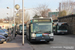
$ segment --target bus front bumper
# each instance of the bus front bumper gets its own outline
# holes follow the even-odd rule
[[[33,42],[38,41],[53,41],[54,39],[54,37],[34,37],[36,38],[31,38],[32,43]]]
[[[67,32],[57,32],[57,34],[67,34]]]

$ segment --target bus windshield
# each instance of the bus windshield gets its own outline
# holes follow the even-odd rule
[[[19,29],[22,30],[23,28],[22,29],[23,26],[21,25],[20,24]],[[25,27],[24,25],[24,30],[26,30],[26,26]]]
[[[33,26],[33,32],[40,32],[38,31],[44,32],[48,32],[46,31],[51,32],[52,32],[52,28],[51,30],[52,26],[51,25],[53,24],[49,23],[34,23]]]
[[[67,30],[67,25],[60,25],[62,26],[57,26],[57,29],[60,30]]]

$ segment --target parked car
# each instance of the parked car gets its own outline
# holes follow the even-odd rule
[[[6,33],[8,33],[8,30],[6,29],[1,29]]]
[[[8,34],[2,30],[0,30],[0,35],[2,35],[6,37],[7,39],[8,35]]]
[[[5,40],[6,42],[6,38],[4,36],[0,35],[0,44],[4,42]]]

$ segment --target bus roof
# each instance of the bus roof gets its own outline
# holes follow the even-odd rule
[[[23,24],[18,24],[21,25]],[[26,25],[25,23],[24,25]]]
[[[58,22],[58,24],[61,24],[66,23],[68,22]]]
[[[57,25],[67,24],[67,22],[60,22],[56,24],[59,24]]]
[[[57,25],[67,24],[67,22],[55,22],[54,25],[56,25],[59,24]]]
[[[31,20],[38,19],[53,19],[49,17],[46,18],[34,18]]]
[[[62,23],[60,24],[64,23],[68,23],[66,22],[53,22],[58,24]]]
[[[52,18],[50,17],[46,17],[48,18],[34,18],[31,20],[27,22],[27,24],[40,22],[53,22]]]

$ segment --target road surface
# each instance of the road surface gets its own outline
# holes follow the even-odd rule
[[[49,43],[42,42],[38,43],[39,42],[33,43],[34,44],[29,43],[31,47],[35,50],[75,50],[75,35],[55,35],[54,37],[54,41]]]

